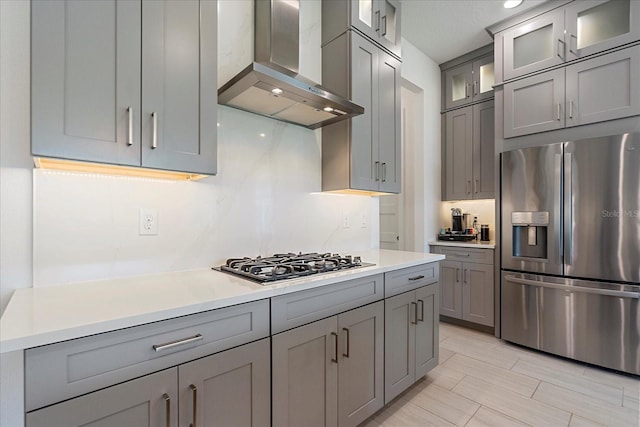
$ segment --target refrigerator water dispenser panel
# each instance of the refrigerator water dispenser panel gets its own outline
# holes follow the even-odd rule
[[[547,236],[549,221],[549,212],[511,212],[512,234],[512,256],[520,258],[533,258],[543,260],[548,260],[547,241]]]

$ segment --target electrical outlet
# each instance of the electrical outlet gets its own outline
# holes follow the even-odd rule
[[[140,208],[139,213],[139,235],[158,235],[158,208]]]
[[[365,213],[361,214],[361,218],[360,227],[363,228],[367,228],[367,217]]]
[[[348,214],[346,213],[344,213],[342,219],[342,226],[345,230],[346,229],[350,228],[350,218]]]

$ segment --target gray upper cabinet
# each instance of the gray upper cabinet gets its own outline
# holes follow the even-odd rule
[[[387,50],[399,59],[401,55],[401,6],[399,0],[323,0],[322,9],[322,45],[327,44],[350,28],[356,29],[361,33]]]
[[[228,426],[241,427],[268,427],[270,423],[270,340],[267,338],[178,366],[179,374],[178,386],[180,394],[180,426],[198,425],[212,427],[224,427]]]
[[[443,200],[459,200],[493,198],[495,193],[494,186],[494,101],[488,101],[454,110],[445,113],[444,153],[444,187]]]
[[[107,427],[135,426],[144,427],[178,427],[178,413],[177,368],[172,368],[133,380],[35,411],[27,413],[25,423],[26,427],[78,427],[92,425]]]
[[[323,85],[365,108],[365,114],[324,127],[322,134],[322,191],[346,190],[358,190],[380,192],[399,193],[401,188],[400,135],[400,62],[396,59],[356,32],[348,31],[322,48],[323,62]]]
[[[504,32],[503,41],[503,75],[506,80],[547,68],[555,65],[562,64],[565,60],[564,23],[564,9],[557,9],[512,28]]]
[[[580,0],[567,5],[565,9],[565,17],[567,60],[576,59],[635,41],[640,40],[640,3],[636,0]]]
[[[445,102],[444,109],[449,109],[454,108],[493,97],[494,73],[494,65],[493,52],[491,54],[477,60],[459,65],[453,68],[444,71],[443,75],[444,81]]]
[[[141,38],[141,2],[120,2],[113,0],[97,2],[33,0],[31,8],[32,16],[32,111],[32,155],[129,165],[140,165],[140,143],[141,67],[139,42]]]
[[[119,1],[107,0],[99,2],[61,1],[37,1],[32,2],[32,155],[39,156],[206,174],[216,174],[216,137],[217,91],[216,87],[217,11],[216,1]]]
[[[496,48],[501,56],[504,80],[508,80],[621,46],[640,40],[640,3],[634,0],[581,0],[574,1],[517,25],[504,31],[500,37],[496,37],[496,41],[502,41],[502,45],[498,42]]]
[[[504,84],[504,136],[507,138],[632,116],[640,114],[640,81],[632,76],[640,76],[640,46],[635,46],[575,63],[568,66]]]

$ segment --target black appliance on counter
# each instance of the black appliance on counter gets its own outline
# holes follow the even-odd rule
[[[298,278],[311,275],[374,265],[370,263],[363,263],[359,256],[333,254],[329,253],[300,253],[275,254],[271,256],[250,258],[248,257],[227,259],[226,264],[213,269],[253,280],[262,284],[267,284],[279,280]]]

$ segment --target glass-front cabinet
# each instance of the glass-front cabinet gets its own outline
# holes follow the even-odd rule
[[[565,9],[567,60],[575,59],[640,39],[640,3],[636,0],[584,0],[569,4]]]
[[[400,56],[400,3],[396,0],[351,0],[351,25],[398,56]]]
[[[473,102],[479,101],[493,96],[494,74],[494,63],[493,54],[491,54],[472,62],[468,62],[454,68],[445,71],[444,75],[445,81],[445,109],[455,108]]]
[[[581,0],[572,2],[565,6],[551,11],[516,26],[504,32],[503,39],[503,71],[505,81],[514,78],[636,41],[640,39],[640,0]]]

